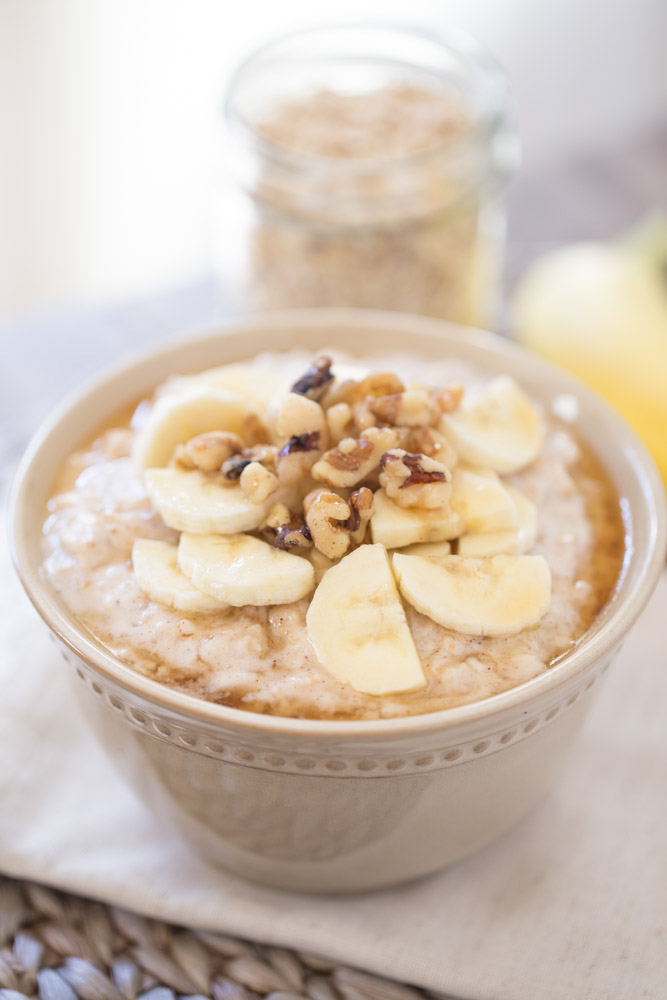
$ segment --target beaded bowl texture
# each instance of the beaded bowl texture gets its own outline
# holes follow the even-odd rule
[[[15,562],[27,592],[72,668],[73,691],[118,768],[168,822],[176,823],[197,850],[240,875],[275,886],[304,891],[351,892],[375,888],[426,875],[480,848],[516,822],[545,792],[567,755],[604,672],[653,590],[664,561],[666,538],[664,497],[657,471],[637,438],[605,404],[569,376],[495,336],[425,318],[362,310],[304,310],[253,317],[160,349],[107,372],[66,400],[38,432],[21,464],[11,498]],[[439,712],[390,720],[337,722],[257,715],[197,699],[151,680],[122,663],[76,622],[41,575],[40,530],[51,485],[64,458],[123,406],[134,403],[168,375],[246,359],[262,351],[302,347],[314,352],[328,344],[369,356],[408,351],[424,359],[455,355],[490,373],[509,372],[547,407],[562,393],[577,397],[577,427],[603,461],[622,499],[627,529],[624,574],[613,597],[575,649],[545,673],[513,689],[479,702]]]

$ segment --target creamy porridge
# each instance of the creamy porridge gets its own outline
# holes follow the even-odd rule
[[[54,490],[44,527],[45,573],[75,616],[119,658],[154,679],[221,704],[277,715],[330,719],[370,719],[428,712],[476,701],[515,686],[547,670],[583,635],[614,589],[623,558],[623,528],[617,496],[598,462],[567,424],[540,410],[514,381],[504,376],[490,380],[457,361],[420,363],[402,356],[357,363],[328,350],[317,361],[301,352],[261,356],[252,362],[172,379],[69,459]]]

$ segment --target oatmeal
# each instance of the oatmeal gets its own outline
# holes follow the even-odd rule
[[[423,713],[476,701],[515,686],[549,669],[583,635],[613,591],[623,557],[623,528],[616,494],[597,461],[568,425],[540,411],[512,378],[490,379],[455,361],[421,364],[407,358],[387,358],[379,372],[371,361],[353,362],[327,350],[314,360],[297,351],[172,379],[68,461],[55,488],[44,527],[45,573],[75,616],[119,658],[149,677],[214,702],[269,714],[321,719],[372,719]]]

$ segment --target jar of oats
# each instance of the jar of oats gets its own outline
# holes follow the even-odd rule
[[[517,157],[517,143],[510,121],[505,77],[493,61],[468,38],[437,38],[394,28],[340,27],[298,33],[272,42],[247,59],[233,77],[226,104],[225,164],[236,180],[236,196],[219,201],[218,258],[243,269],[234,279],[242,294],[241,306],[252,308],[358,306],[420,313],[474,325],[490,325],[496,306],[504,232],[504,189]]]

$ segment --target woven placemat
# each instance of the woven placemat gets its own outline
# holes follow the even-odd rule
[[[39,996],[39,1000],[166,1000],[210,998],[214,1000],[378,1000],[448,1000],[442,994],[430,993],[338,965],[313,955],[258,944],[215,933],[188,930],[35,884],[17,881],[0,876],[0,1000],[23,1000]]]

